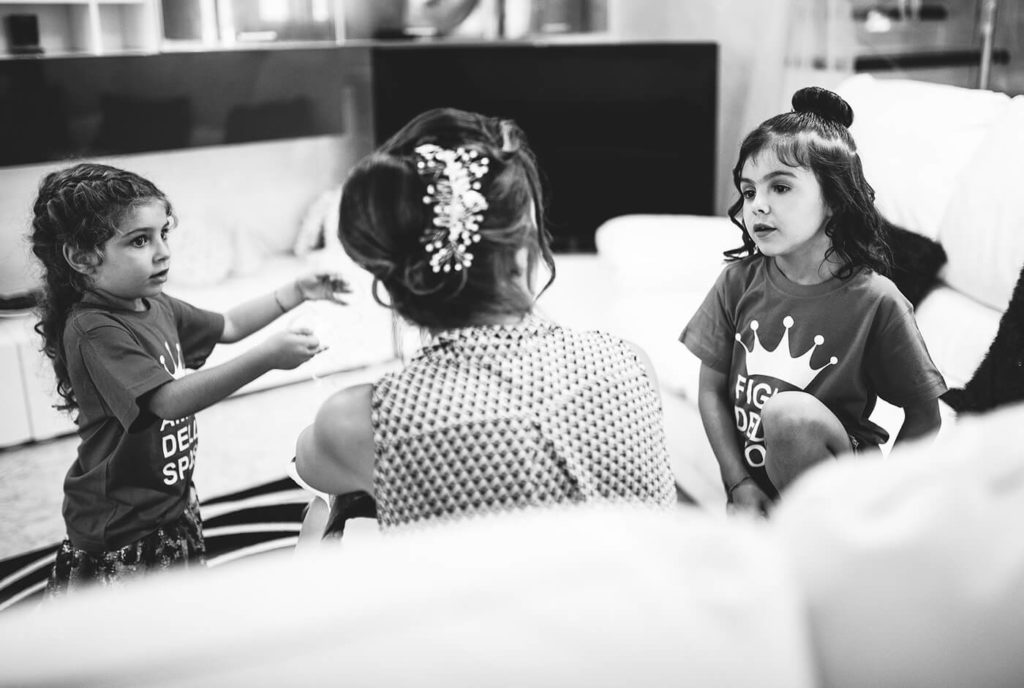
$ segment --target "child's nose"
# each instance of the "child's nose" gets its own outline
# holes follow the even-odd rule
[[[160,261],[168,259],[170,256],[170,247],[168,242],[164,239],[157,239],[155,243],[156,245],[155,260]]]

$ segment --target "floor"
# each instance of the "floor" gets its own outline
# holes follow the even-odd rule
[[[322,401],[332,392],[349,385],[375,380],[390,366],[377,366],[230,398],[198,414],[201,446],[194,479],[202,497],[212,497],[283,477],[287,462],[293,457],[295,438],[312,420]],[[0,559],[58,542],[64,534],[61,512],[63,476],[75,456],[76,438],[66,437],[0,451]],[[724,497],[715,461],[706,439],[694,403],[663,390],[666,434],[674,471],[681,486],[701,504],[711,508],[724,508]],[[594,296],[593,260],[560,257],[557,287],[540,299],[547,316],[570,326],[587,327],[602,305]]]

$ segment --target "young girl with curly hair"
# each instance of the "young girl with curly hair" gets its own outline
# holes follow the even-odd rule
[[[175,565],[204,565],[205,551],[198,500],[192,482],[198,442],[195,413],[219,401],[268,370],[294,368],[317,353],[319,343],[309,330],[284,330],[224,364],[192,373],[188,370],[201,367],[217,342],[235,342],[267,325],[306,299],[331,299],[348,288],[338,275],[314,272],[220,314],[195,307],[163,293],[171,265],[170,237],[176,220],[169,201],[153,183],[131,172],[101,164],[81,163],[45,176],[34,204],[32,247],[43,268],[43,292],[37,329],[56,373],[57,390],[69,412],[77,411],[78,453],[65,478],[63,512],[68,536],[59,548],[47,590],[57,594],[93,581],[110,584]]]

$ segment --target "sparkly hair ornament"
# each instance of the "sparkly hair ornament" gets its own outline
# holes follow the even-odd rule
[[[427,227],[421,240],[430,256],[431,269],[436,273],[468,269],[474,259],[469,247],[480,240],[479,227],[488,204],[482,192],[480,180],[488,173],[490,161],[476,151],[460,147],[453,150],[430,144],[423,144],[414,149],[418,157],[417,172],[426,183],[426,194],[423,198],[424,205],[433,206],[434,218]]]

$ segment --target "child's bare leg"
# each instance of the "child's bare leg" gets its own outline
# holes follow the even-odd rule
[[[808,468],[820,462],[852,450],[849,437],[844,427],[832,412],[815,397],[804,392],[778,392],[767,402],[762,410],[762,420],[766,444],[765,468],[772,483],[781,491]]]

